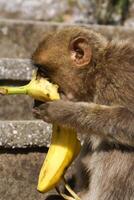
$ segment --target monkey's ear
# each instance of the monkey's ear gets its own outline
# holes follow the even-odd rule
[[[73,39],[70,44],[71,59],[74,63],[77,66],[81,67],[86,65],[90,63],[92,54],[91,49],[90,47],[87,39],[83,37],[78,37],[74,39]]]

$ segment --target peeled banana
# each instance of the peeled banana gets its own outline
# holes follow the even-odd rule
[[[77,138],[77,134],[76,132],[73,128],[69,128],[64,126],[60,126],[56,124],[53,124],[53,128],[51,144],[44,162],[39,175],[38,185],[37,187],[38,191],[42,192],[46,192],[57,186],[57,185],[63,177],[66,170],[74,159],[78,154],[80,150],[80,143],[78,139]],[[58,92],[58,86],[51,83],[46,79],[42,77],[38,76],[34,72],[32,80],[26,85],[18,87],[10,87],[4,86],[0,87],[0,94],[26,94],[32,97],[37,100],[44,101],[52,100],[56,100],[60,99],[60,96]],[[76,198],[74,199],[78,199],[80,198]]]

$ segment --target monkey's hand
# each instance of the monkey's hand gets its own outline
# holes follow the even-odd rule
[[[36,118],[41,119],[49,123],[59,122],[57,123],[72,125],[74,121],[74,117],[76,117],[79,109],[81,103],[76,103],[69,101],[59,100],[55,100],[57,101],[52,101],[42,104],[38,107],[36,107],[33,109],[33,113]],[[76,116],[75,115],[76,112]]]
[[[37,118],[42,119],[47,122],[56,122],[60,124],[70,125],[80,131],[89,132],[89,134],[92,130],[95,134],[101,135],[100,136],[120,143],[129,145],[134,147],[134,113],[129,110],[125,107],[121,106],[109,106],[101,105],[93,103],[79,102],[75,102],[60,100],[56,101],[48,102],[44,104],[43,104],[37,108],[36,109],[34,113],[35,113]]]

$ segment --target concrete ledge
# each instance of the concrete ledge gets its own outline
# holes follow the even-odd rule
[[[74,25],[74,24],[58,23],[43,22],[39,22],[24,20],[7,20],[1,19],[0,22],[0,49],[3,49],[0,53],[0,57],[17,58],[15,57],[25,58],[29,58],[34,50],[42,39],[46,33],[47,32],[51,30],[55,30],[62,27],[66,26],[70,26]],[[134,38],[134,28],[130,28],[119,26],[110,26],[90,25],[76,24],[75,25],[85,26],[88,27],[101,33],[107,37],[109,39],[115,38],[117,37],[121,39],[125,39],[126,40],[128,38],[133,40]]]
[[[29,81],[31,79],[33,67],[29,59],[10,59],[6,58],[4,59],[0,59],[0,86],[5,85],[18,85],[25,84],[25,81]],[[9,96],[0,96],[0,120],[18,120],[23,119],[21,120],[28,119],[33,119],[32,113],[31,110],[33,103],[33,99],[28,96],[24,95],[13,95]]]
[[[52,125],[44,122],[40,120],[21,120],[17,121],[0,121],[0,148],[7,148],[5,149],[12,148],[12,149],[19,148],[24,148],[24,149],[28,147],[30,148],[33,147],[49,147],[51,141]],[[82,143],[85,135],[78,133],[78,137]]]
[[[34,119],[32,112],[33,103],[33,99],[30,97],[26,95],[19,95],[1,96],[0,94],[0,120],[29,120]]]
[[[40,120],[28,120],[26,121],[0,121],[0,147],[9,148],[23,148],[36,146],[41,147],[46,146],[44,147],[48,147],[50,142],[51,132],[51,125],[48,124]]]
[[[33,67],[29,59],[15,59],[9,58],[11,59],[5,58],[4,59],[0,59],[0,79],[18,80],[24,81],[25,80],[30,80],[31,78]]]
[[[4,153],[0,155],[0,200],[23,200],[21,199],[28,200],[35,200],[39,199],[41,200],[45,200],[47,196],[55,192],[56,191],[52,191],[46,194],[42,194],[36,191],[39,173],[41,167],[44,160],[45,154],[45,153],[34,152],[36,153],[29,152],[25,153],[27,154],[20,153],[16,154]]]

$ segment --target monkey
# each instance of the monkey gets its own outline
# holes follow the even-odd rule
[[[75,26],[61,28],[54,32],[50,32],[38,46],[32,56],[32,62],[42,75],[47,76],[51,81],[59,86],[59,91],[61,96],[61,100],[46,102],[34,108],[33,112],[36,117],[47,122],[63,124],[64,125],[74,127],[78,132],[84,136],[84,143],[81,155],[76,168],[76,190],[82,200],[134,200],[134,44],[128,41],[114,40],[108,41],[104,36],[86,27]]]

